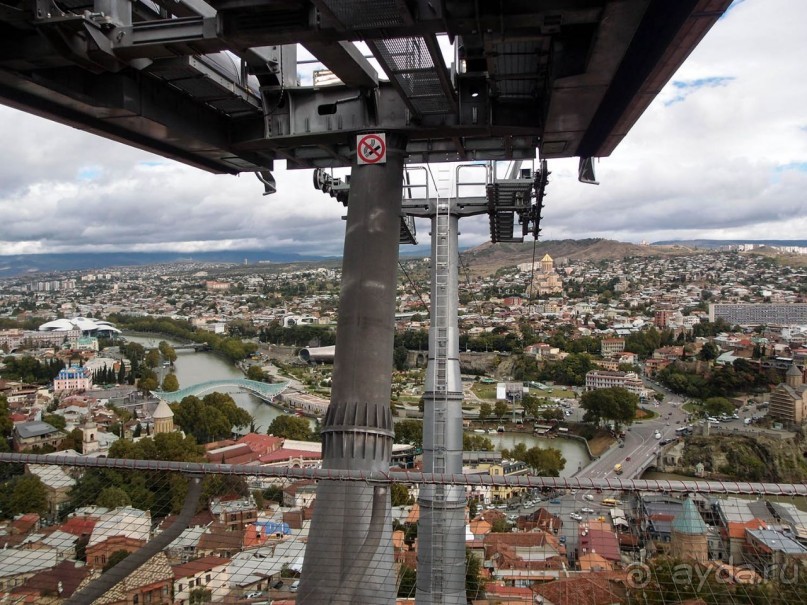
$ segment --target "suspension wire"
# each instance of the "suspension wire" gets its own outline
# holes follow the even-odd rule
[[[537,242],[537,237],[533,239],[532,259],[530,275],[528,293],[528,312],[532,296],[532,291],[534,279],[535,271],[536,246]]]
[[[425,311],[427,317],[430,321],[430,312],[429,308],[424,299],[422,292],[416,283],[412,279],[407,271],[405,267],[399,259],[398,261],[398,265],[401,270],[404,274],[407,280],[414,289]]]

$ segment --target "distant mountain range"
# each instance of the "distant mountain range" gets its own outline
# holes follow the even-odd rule
[[[750,244],[773,246],[807,246],[807,240],[696,240],[655,242],[651,245],[640,245],[598,238],[576,240],[553,240],[515,244],[495,244],[487,243],[462,251],[463,264],[476,273],[490,273],[502,267],[531,262],[534,254],[536,264],[546,253],[555,259],[594,260],[688,254],[729,245]],[[243,264],[268,263],[283,264],[340,260],[333,257],[311,256],[263,250],[228,250],[194,253],[158,252],[73,253],[0,256],[0,279],[35,273],[44,276],[49,273],[185,262]],[[401,248],[401,257],[428,257],[430,247],[424,246]]]
[[[485,243],[462,253],[463,263],[472,271],[478,273],[490,273],[501,267],[533,262],[533,256],[536,265],[545,254],[549,254],[556,262],[562,259],[589,260],[617,259],[628,257],[642,257],[693,253],[696,249],[689,249],[682,246],[666,247],[633,244],[598,238],[577,240],[553,240],[534,242],[498,244]]]
[[[59,273],[75,270],[85,270],[184,262],[226,263],[243,264],[245,261],[250,264],[261,262],[286,263],[324,260],[325,257],[308,256],[261,250],[229,250],[225,251],[198,252],[191,254],[176,252],[125,252],[103,253],[75,253],[14,255],[0,256],[0,279],[33,273],[47,274],[53,272]]]
[[[807,240],[718,240],[700,239],[698,240],[672,240],[655,242],[651,245],[678,246],[713,249],[731,245],[752,244],[760,246],[766,246],[807,247]]]

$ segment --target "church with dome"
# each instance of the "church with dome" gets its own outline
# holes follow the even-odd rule
[[[169,433],[174,432],[174,422],[173,420],[174,414],[167,402],[160,400],[160,402],[152,413],[153,423],[153,434]]]
[[[545,254],[540,260],[534,268],[533,287],[538,296],[561,293],[563,289],[563,284],[559,276],[554,267],[554,260],[549,254]],[[518,265],[519,272],[533,272],[533,263],[523,263]]]

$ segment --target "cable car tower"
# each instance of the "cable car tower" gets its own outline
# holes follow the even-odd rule
[[[523,161],[513,162],[504,178],[499,177],[496,162],[468,164],[438,168],[436,183],[427,167],[405,167],[399,244],[416,244],[414,217],[429,218],[431,222],[431,265],[429,349],[424,392],[423,453],[423,472],[441,475],[462,474],[463,442],[462,409],[463,394],[459,364],[458,295],[458,224],[460,218],[484,214],[489,216],[491,242],[522,242],[527,234],[537,239],[548,176],[546,161],[542,161],[538,169],[522,168]],[[461,605],[466,603],[465,578],[465,519],[466,497],[464,487],[441,484],[421,486],[419,498],[417,605]],[[350,179],[333,178],[320,169],[314,172],[314,186],[348,206]]]

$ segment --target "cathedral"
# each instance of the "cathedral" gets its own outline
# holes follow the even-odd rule
[[[541,258],[535,274],[533,283],[538,295],[541,296],[551,294],[556,294],[562,292],[563,288],[562,282],[554,267],[554,261],[550,255],[546,254]],[[519,265],[519,269],[523,271],[532,271],[532,264],[525,264]]]

